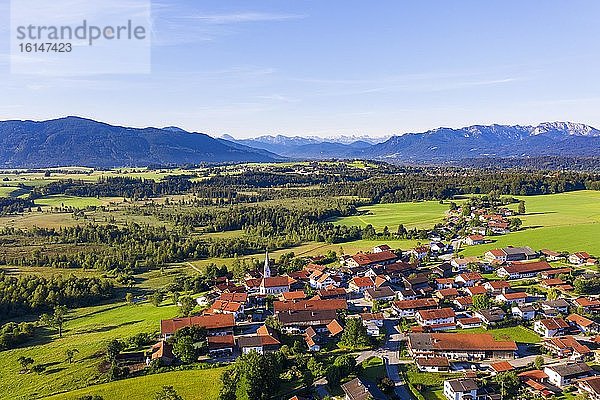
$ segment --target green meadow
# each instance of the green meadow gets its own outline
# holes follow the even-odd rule
[[[578,191],[572,192],[539,196],[516,196],[526,202],[526,214],[519,216],[523,222],[523,226],[520,231],[501,236],[493,236],[494,243],[476,246],[466,247],[461,254],[466,256],[482,254],[489,249],[511,245],[516,246],[527,245],[535,249],[547,248],[552,250],[573,252],[578,251],[586,251],[594,255],[600,256],[600,203],[600,191]]]
[[[214,369],[178,371],[144,376],[133,378],[97,385],[63,394],[48,397],[47,400],[76,400],[85,395],[100,395],[105,400],[144,400],[153,399],[155,395],[164,385],[173,386],[178,393],[186,400],[210,400],[218,398],[220,388],[219,381],[224,368],[212,368]]]
[[[53,332],[48,336],[40,337],[29,346],[0,352],[0,399],[21,399],[42,398],[55,394],[87,387],[100,382],[101,376],[98,367],[103,358],[102,354],[108,341],[116,338],[123,339],[142,332],[159,332],[160,320],[174,317],[177,313],[177,307],[164,302],[159,308],[147,303],[135,305],[120,303],[78,309],[70,312],[62,338]],[[40,374],[19,374],[20,368],[18,361],[19,356],[32,357],[36,364],[43,364],[47,370]],[[71,365],[66,360],[65,353],[67,349],[77,349],[79,353],[75,356],[75,360]],[[131,391],[142,390],[141,386],[130,385],[128,381],[108,384],[129,386]],[[156,377],[154,385],[159,387],[165,382]],[[180,379],[180,386],[185,385],[185,379]],[[140,395],[139,399],[153,397]],[[107,400],[122,397],[104,397]],[[94,392],[91,386],[90,393]]]
[[[107,204],[109,200],[105,199],[100,199],[93,197],[81,197],[62,195],[49,195],[35,200],[35,204],[39,206],[52,207],[65,207],[84,208],[90,206],[100,206],[104,204]]]
[[[441,204],[436,201],[425,201],[421,202],[411,202],[399,203],[379,204],[357,208],[361,214],[340,218],[334,221],[337,224],[352,226],[359,226],[363,227],[370,224],[379,232],[387,225],[392,233],[396,231],[399,224],[403,224],[407,228],[425,228],[433,226],[437,223],[442,222],[448,209],[448,204]]]

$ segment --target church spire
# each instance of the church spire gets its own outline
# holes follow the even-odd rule
[[[264,269],[263,274],[263,278],[266,278],[271,277],[271,273],[269,259],[268,250],[266,250],[265,257]]]

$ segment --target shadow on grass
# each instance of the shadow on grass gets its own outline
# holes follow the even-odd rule
[[[96,328],[81,330],[74,331],[73,333],[78,334],[94,333],[98,333],[107,332],[121,327],[136,324],[144,321],[142,320],[133,320],[135,321],[130,321],[126,322],[116,325],[109,325]]]

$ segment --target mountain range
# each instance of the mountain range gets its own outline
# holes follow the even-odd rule
[[[141,129],[116,126],[77,117],[68,117],[58,119],[38,122],[17,120],[0,122],[0,168],[35,168],[59,166],[79,166],[102,167],[159,165],[210,162],[265,162],[282,160],[282,157],[264,150],[251,148],[243,145],[214,138],[202,133],[191,133],[174,127],[162,128],[145,128]]]
[[[421,133],[409,133],[392,137],[380,143],[376,139],[361,137],[343,137],[324,139],[313,137],[262,136],[250,139],[236,139],[227,135],[221,138],[214,138],[205,134],[189,132],[176,127],[154,128],[133,128],[117,126],[77,117],[68,117],[39,122],[14,120],[0,122],[0,168],[34,168],[75,165],[79,166],[102,167],[190,164],[222,162],[270,162],[294,159],[358,158],[406,163],[442,162],[478,158],[538,157],[543,156],[586,157],[598,156],[600,148],[600,130],[587,125],[569,122],[548,122],[533,126],[507,125],[476,125],[458,129],[440,128]]]

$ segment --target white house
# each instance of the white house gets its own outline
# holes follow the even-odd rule
[[[593,371],[585,362],[578,362],[572,363],[548,366],[544,368],[544,372],[548,375],[548,381],[556,386],[561,388],[570,385],[574,380],[594,375]]]
[[[519,318],[523,320],[529,321],[535,319],[536,311],[534,307],[529,305],[530,306],[524,305],[514,305],[511,309],[513,316]]]
[[[309,279],[309,283],[312,288],[317,289],[323,289],[330,286],[337,286],[337,282],[327,273],[323,273],[318,271],[314,271],[311,275]]]
[[[514,304],[523,304],[527,301],[528,296],[526,292],[511,292],[509,293],[502,293],[496,296],[496,301],[505,303],[513,305]]]
[[[452,400],[472,400],[477,398],[477,393],[478,387],[476,382],[472,379],[455,379],[444,381],[444,394],[447,399]]]
[[[556,336],[560,336],[564,334],[565,330],[569,328],[569,324],[565,320],[561,318],[547,318],[535,321],[534,326],[534,331],[546,338],[548,338]]]
[[[420,310],[416,312],[415,318],[418,323],[423,326],[429,326],[432,330],[436,330],[453,329],[455,326],[455,319],[456,315],[453,309],[448,307],[449,308]]]

